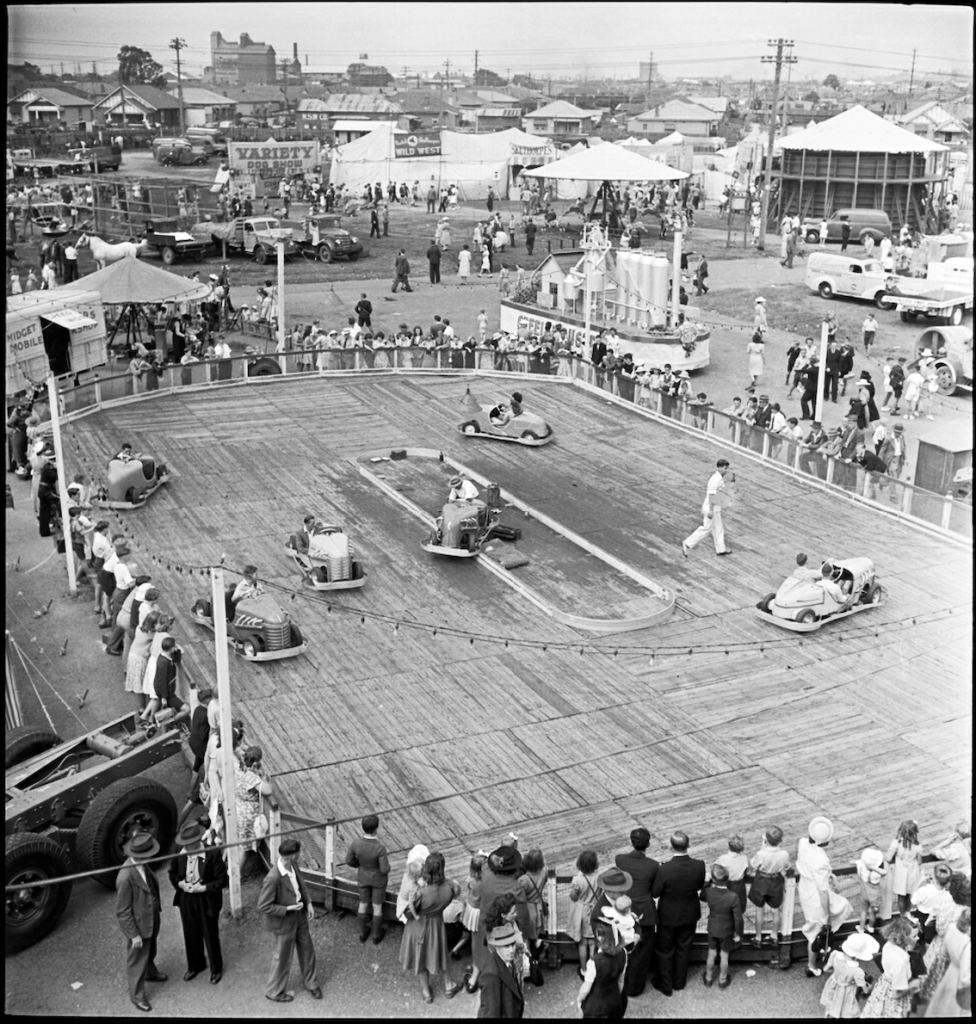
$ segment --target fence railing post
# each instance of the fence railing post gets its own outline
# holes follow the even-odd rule
[[[833,484],[834,470],[836,459],[832,456],[828,456],[826,460],[826,483]]]
[[[93,375],[94,379],[94,391],[95,405],[100,407],[102,403],[102,388],[100,376],[97,373]]]
[[[336,884],[335,863],[335,848],[336,828],[335,824],[327,824],[325,830],[324,872],[330,893],[328,905],[334,911],[338,905],[338,896]]]
[[[943,529],[948,530],[950,525],[954,502],[953,494],[947,493],[945,496],[942,510],[941,525]]]
[[[557,913],[557,885],[556,872],[554,868],[548,868],[545,889],[545,897],[548,908],[548,915],[545,921],[545,933],[553,939],[559,932]],[[548,945],[546,961],[549,968],[561,967],[561,960],[556,942],[550,942]]]

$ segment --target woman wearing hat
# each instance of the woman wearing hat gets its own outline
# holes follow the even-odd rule
[[[433,1003],[433,994],[430,984],[430,975],[444,974],[445,998],[451,999],[461,988],[460,984],[452,982],[449,967],[449,949],[443,915],[445,909],[460,892],[460,886],[455,882],[446,880],[444,872],[444,856],[434,851],[427,857],[423,873],[424,887],[417,890],[407,909],[407,922],[402,936],[400,961],[404,971],[411,971],[420,977],[424,1002]]]
[[[847,938],[839,950],[832,951],[824,968],[831,976],[826,983],[820,998],[820,1005],[824,1007],[824,1016],[828,1018],[847,1019],[860,1017],[861,1008],[857,996],[859,988],[864,994],[870,990],[871,983],[862,965],[871,961],[880,948],[878,942],[870,935],[854,933]]]
[[[577,1000],[583,1018],[622,1018],[626,1013],[627,997],[622,990],[622,979],[626,969],[627,955],[616,928],[612,908],[604,907],[594,925],[597,948],[596,954],[587,964]]]
[[[467,982],[467,990],[472,993],[476,990],[481,972],[489,962],[489,954],[486,939],[492,917],[493,904],[497,897],[509,895],[516,901],[519,887],[517,876],[521,867],[521,855],[513,846],[501,846],[488,856],[482,870],[482,886],[481,897],[482,913],[479,920],[478,932],[473,936],[472,943],[473,964],[471,974]]]
[[[801,929],[808,942],[808,964],[806,972],[808,977],[819,977],[823,972],[816,966],[818,954],[814,942],[825,927],[835,932],[847,918],[852,908],[846,899],[831,889],[833,877],[829,859],[824,849],[833,838],[834,827],[827,817],[817,816],[809,823],[808,836],[799,840],[796,865],[799,881],[797,891],[804,917],[804,923]]]
[[[239,838],[243,841],[251,840],[243,847],[242,870],[242,879],[264,873],[257,852],[255,822],[261,812],[261,798],[272,794],[272,786],[263,776],[262,770],[263,752],[261,746],[253,745],[247,748],[242,758],[234,760],[234,790]]]
[[[754,310],[754,332],[764,336],[768,329],[767,317],[764,297],[759,296],[755,301]]]

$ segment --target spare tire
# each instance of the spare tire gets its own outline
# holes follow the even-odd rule
[[[279,375],[283,372],[277,360],[270,356],[265,356],[248,363],[248,369],[247,373],[248,377],[255,377],[275,375]]]
[[[161,784],[141,776],[123,778],[111,783],[94,798],[85,812],[78,830],[76,850],[80,863],[88,870],[120,866],[126,858],[122,848],[136,831],[148,832],[160,843],[160,855],[167,853],[176,832],[177,808],[172,794]],[[108,888],[115,888],[117,871],[93,875],[96,881]]]
[[[22,725],[8,731],[5,738],[5,769],[8,769],[52,748],[64,742],[60,736],[51,730]]]
[[[62,915],[70,897],[72,882],[68,881],[38,888],[30,888],[28,883],[44,881],[71,874],[73,869],[70,853],[51,837],[28,832],[12,834],[6,838],[5,867],[5,885],[20,887],[6,893],[5,951],[8,955],[28,948],[53,930]]]

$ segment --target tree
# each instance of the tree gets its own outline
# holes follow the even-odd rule
[[[162,66],[154,60],[149,52],[137,47],[123,46],[118,54],[119,66],[119,81],[123,84],[146,84],[164,88],[166,84]]]
[[[506,80],[491,70],[486,68],[479,68],[474,77],[474,83],[476,87],[500,87],[508,84]]]
[[[840,91],[841,85],[839,78],[834,74],[829,74],[824,80],[822,84],[826,87]]]
[[[809,102],[813,103],[817,103],[821,100],[819,95],[816,91],[812,90],[803,96],[803,100]]]

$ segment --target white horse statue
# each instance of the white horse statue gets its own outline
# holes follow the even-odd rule
[[[86,233],[81,235],[76,243],[78,247],[89,246],[99,270],[104,269],[108,264],[116,262],[124,258],[136,258],[147,246],[146,239],[138,243],[129,241],[113,244],[106,243],[102,238]]]

